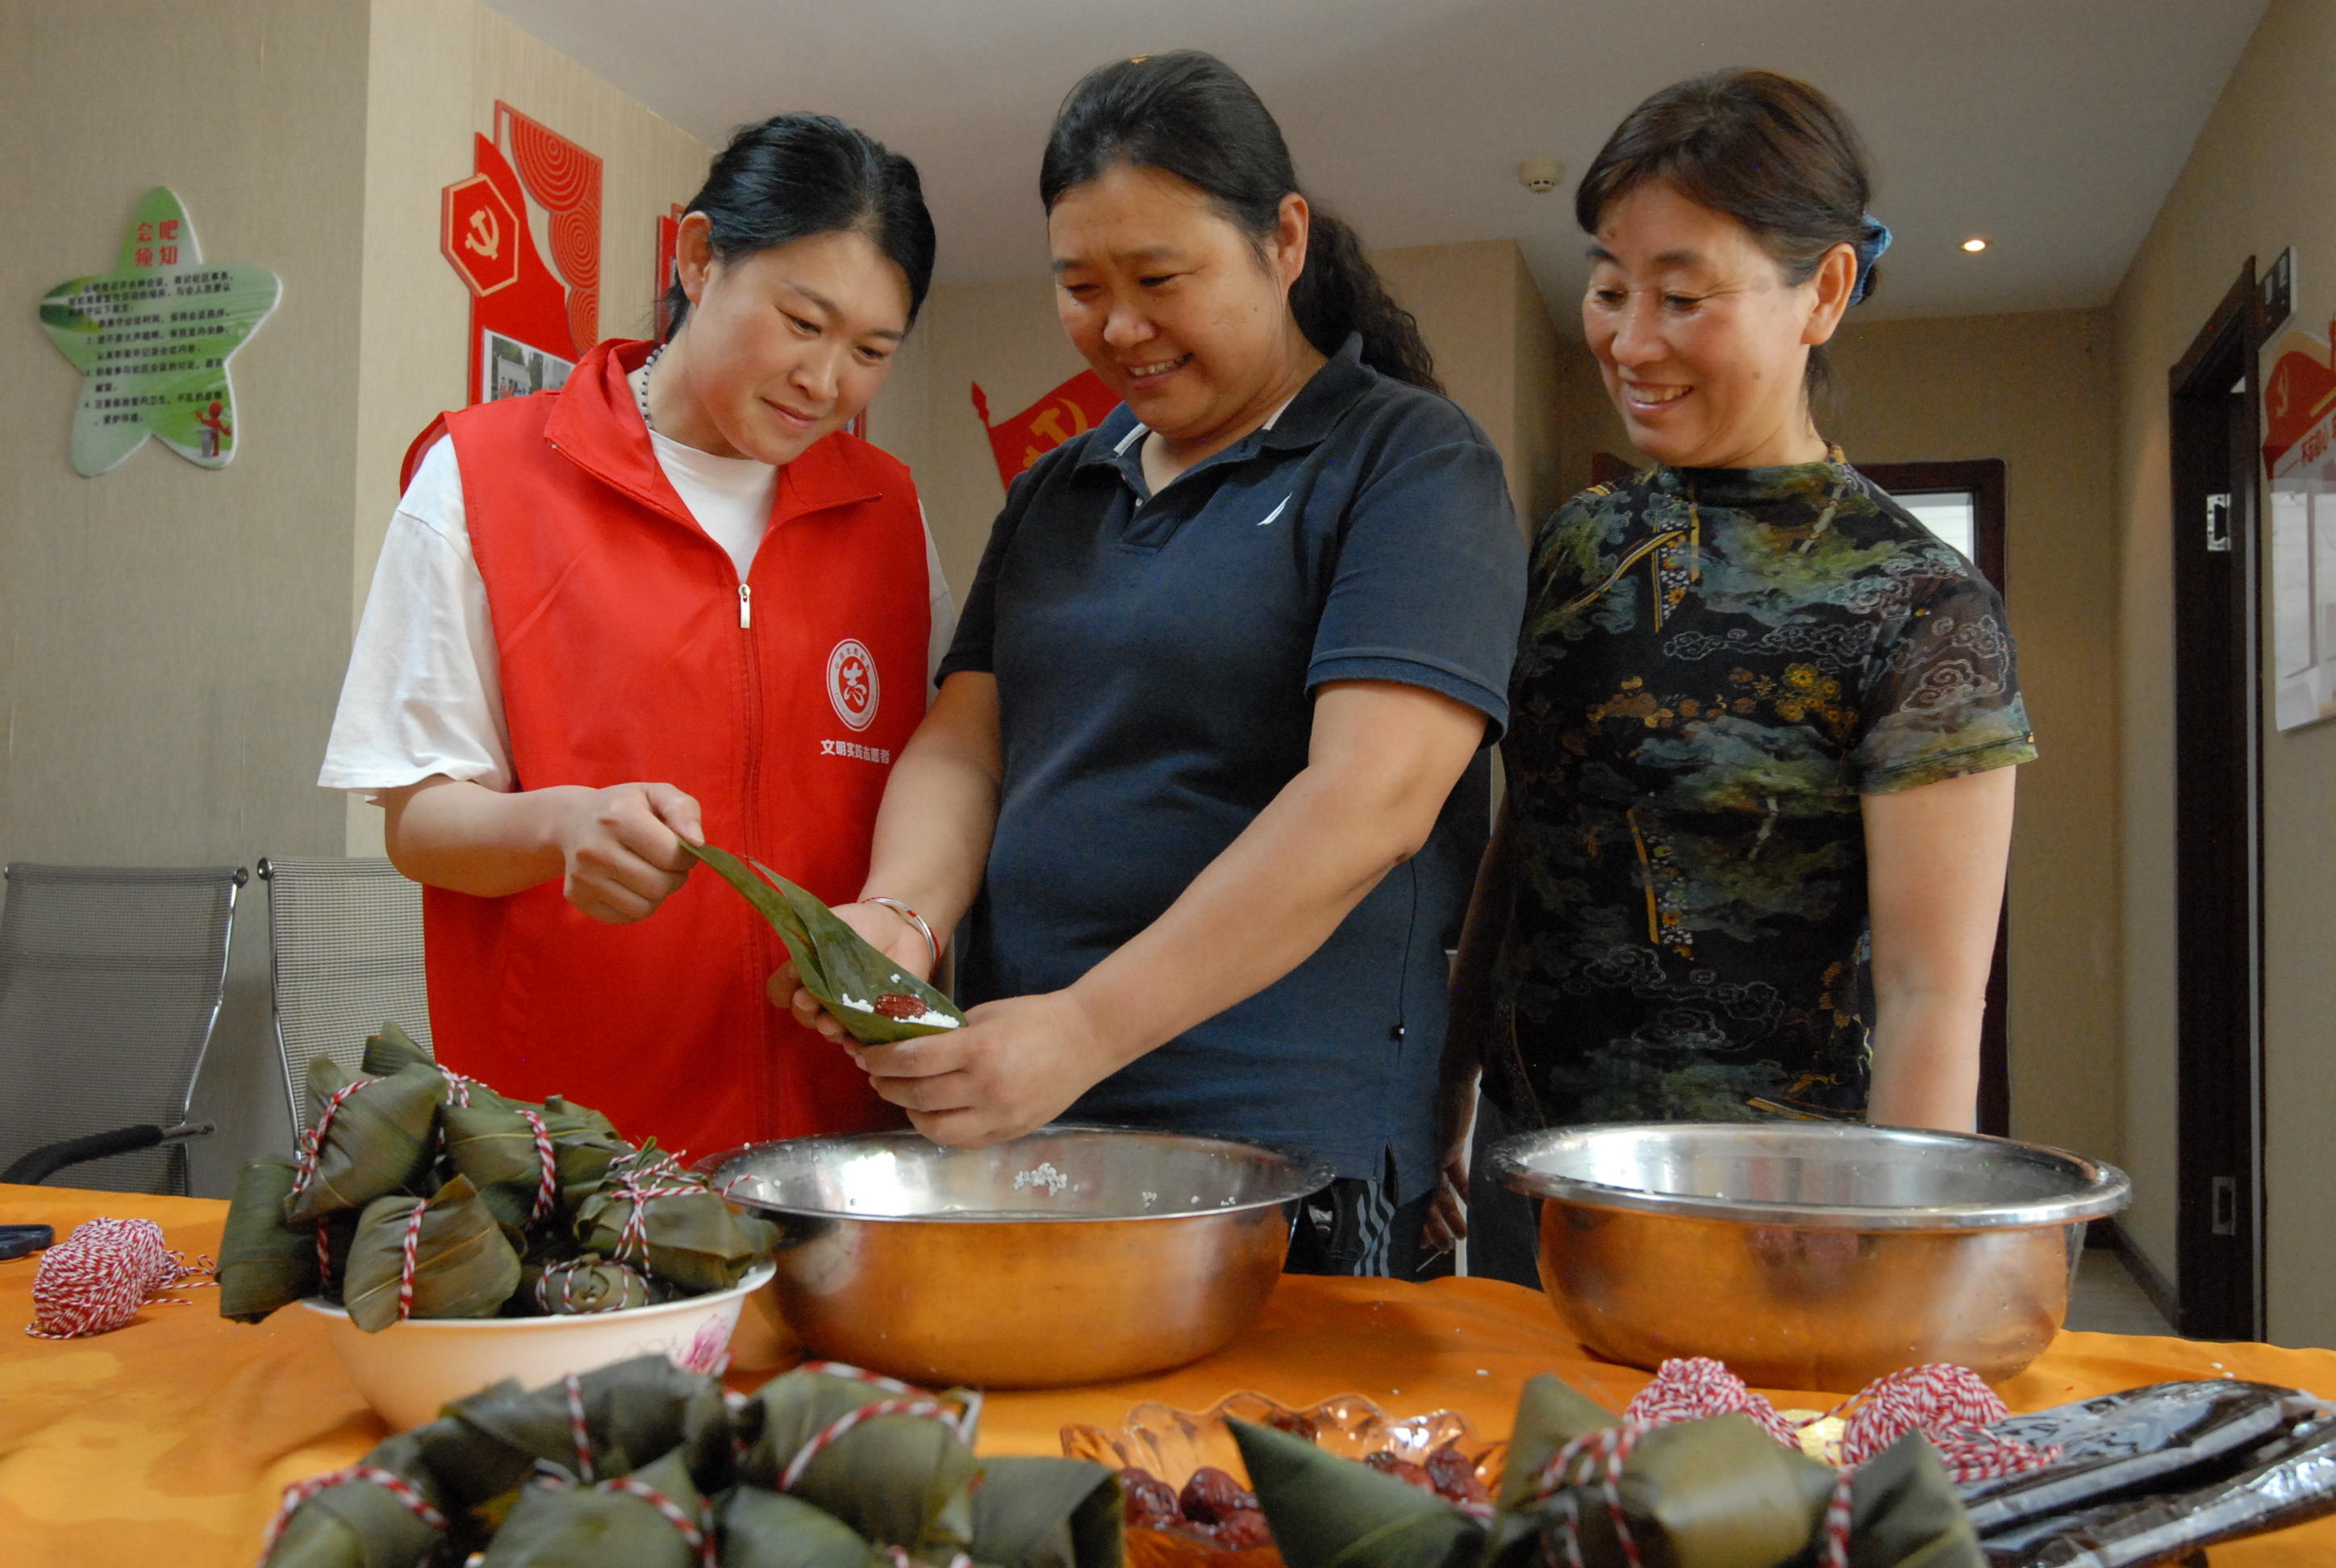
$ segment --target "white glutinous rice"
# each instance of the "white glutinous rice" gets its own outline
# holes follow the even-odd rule
[[[1043,1186],[1052,1193],[1058,1194],[1070,1186],[1070,1179],[1049,1163],[1043,1163],[1033,1169],[1017,1173],[1013,1184],[1017,1192]]]
[[[910,1025],[944,1029],[952,1029],[960,1026],[962,1020],[929,1009],[913,1017],[896,1020]]]
[[[852,997],[848,993],[839,992],[837,1000],[841,1006],[865,1013],[872,1013],[874,1009],[872,1003]]]

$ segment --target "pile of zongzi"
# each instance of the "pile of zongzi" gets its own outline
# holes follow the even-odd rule
[[[369,1039],[356,1076],[326,1056],[312,1060],[306,1083],[313,1118],[297,1161],[263,1157],[240,1173],[226,1225],[218,1272],[222,1316],[255,1323],[286,1303],[315,1294],[343,1305],[358,1327],[375,1332],[402,1319],[558,1315],[620,1310],[728,1289],[769,1251],[778,1232],[768,1222],[736,1213],[721,1195],[653,1145],[627,1143],[602,1115],[555,1097],[540,1104],[510,1099],[439,1066],[394,1023]]]
[[[1985,1562],[1952,1483],[1922,1433],[1913,1430],[1845,1480],[1833,1466],[1781,1446],[1744,1416],[1730,1414],[1653,1427],[1627,1424],[1546,1374],[1525,1385],[1496,1497],[1487,1501],[1439,1495],[1429,1466],[1418,1476],[1334,1456],[1296,1433],[1231,1420],[1255,1496],[1287,1568],[1534,1568],[1552,1563],[1612,1568],[1642,1562],[1684,1568],[1774,1568],[1833,1561],[1858,1568],[1981,1568]]]
[[[1033,1457],[976,1459],[969,1447],[976,1398],[928,1394],[841,1367],[810,1366],[773,1380],[752,1398],[726,1396],[719,1384],[650,1356],[588,1373],[530,1393],[510,1380],[451,1406],[437,1420],[386,1440],[350,1469],[300,1484],[290,1490],[262,1560],[268,1568],[404,1568],[477,1561],[482,1568],[683,1568],[693,1562],[745,1568],[899,1568],[973,1563],[994,1568],[1120,1568],[1123,1543],[1120,1491],[1107,1467],[1082,1461]]]

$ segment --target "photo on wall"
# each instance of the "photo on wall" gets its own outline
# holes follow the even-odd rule
[[[573,363],[489,329],[482,329],[479,362],[482,367],[482,382],[476,400],[482,403],[560,389],[574,368]]]

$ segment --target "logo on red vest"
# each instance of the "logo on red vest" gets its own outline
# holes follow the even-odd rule
[[[853,731],[864,731],[875,719],[881,700],[881,687],[874,657],[862,642],[847,638],[834,647],[827,664],[826,683],[831,703],[840,719]]]

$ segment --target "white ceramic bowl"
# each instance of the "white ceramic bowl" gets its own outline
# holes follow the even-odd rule
[[[443,1407],[508,1378],[530,1388],[644,1354],[663,1353],[685,1368],[709,1373],[719,1369],[748,1296],[770,1283],[775,1269],[766,1259],[729,1290],[609,1313],[507,1319],[407,1320],[374,1334],[356,1328],[343,1309],[309,1298],[299,1305],[326,1319],[328,1339],[352,1380],[375,1409],[397,1431],[435,1419]]]

